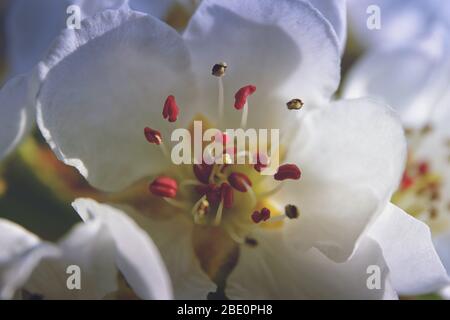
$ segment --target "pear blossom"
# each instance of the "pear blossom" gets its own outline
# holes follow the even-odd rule
[[[84,20],[80,30],[66,30],[58,37],[49,53],[37,68],[38,79],[31,79],[40,88],[35,102],[39,128],[60,161],[76,168],[95,187],[111,193],[109,203],[129,215],[150,234],[161,253],[173,284],[175,298],[204,298],[217,289],[233,299],[325,298],[396,299],[398,294],[432,292],[448,283],[448,277],[432,244],[429,228],[389,202],[400,182],[406,158],[406,145],[400,121],[389,107],[369,99],[330,100],[340,82],[340,44],[336,31],[327,19],[308,2],[293,0],[232,0],[226,1],[206,0],[201,2],[182,35],[157,18],[125,8],[106,11]],[[195,118],[224,130],[233,127],[281,129],[282,163],[275,176],[260,175],[263,165],[214,164],[172,165],[168,150],[172,129],[189,128]],[[368,286],[368,268],[374,266],[379,270],[380,286],[374,290]]]
[[[0,240],[2,244],[0,248],[0,299],[111,299],[116,298],[169,299],[173,296],[169,277],[156,247],[146,233],[142,230],[128,217],[115,208],[100,204],[90,199],[77,199],[73,205],[85,222],[77,224],[61,241],[55,244],[44,241],[20,226],[8,220],[0,219]],[[69,287],[72,269],[78,271],[78,280],[74,281],[75,287]]]
[[[350,98],[369,96],[394,106],[400,115],[407,134],[408,142],[408,162],[399,188],[392,200],[407,212],[426,223],[431,229],[436,248],[446,269],[450,274],[450,262],[449,258],[450,244],[450,133],[448,124],[450,120],[450,44],[446,29],[435,29],[433,33],[416,39],[410,43],[397,47],[371,51],[365,54],[350,71],[343,90],[343,97]]]

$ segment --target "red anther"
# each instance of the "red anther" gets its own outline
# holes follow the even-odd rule
[[[207,199],[209,203],[215,205],[221,202],[221,188],[218,186],[214,184],[210,184],[208,187],[206,194]]]
[[[229,184],[224,182],[221,186],[221,195],[222,199],[224,202],[224,208],[231,208],[233,205],[234,201],[234,197],[233,190]]]
[[[269,161],[268,157],[264,154],[258,153],[256,156],[256,165],[255,163],[254,168],[257,172],[261,172],[261,170],[267,167],[269,162]]]
[[[168,119],[169,122],[175,122],[177,119],[179,112],[179,107],[178,107],[174,96],[173,95],[169,95],[166,100],[164,105],[163,112],[162,114],[164,119]]]
[[[235,103],[234,105],[235,109],[240,110],[242,109],[247,101],[247,98],[251,95],[256,91],[256,87],[252,85],[247,85],[238,90],[236,94],[235,95]]]
[[[262,211],[254,211],[252,215],[251,214],[251,218],[254,223],[258,223],[264,221],[268,221],[266,220],[270,219],[271,213],[269,209],[265,207],[260,210]]]
[[[301,172],[299,168],[294,164],[284,164],[278,168],[277,172],[274,176],[275,180],[280,181],[282,181],[288,179],[298,180],[301,176]]]
[[[261,213],[258,211],[254,211],[251,216],[251,218],[254,223],[258,223],[262,221]]]
[[[264,207],[263,209],[262,207],[260,214],[261,218],[263,221],[267,221],[270,218],[271,214],[270,210],[268,208]]]
[[[193,165],[193,170],[194,174],[199,181],[205,184],[207,184],[213,168],[213,165],[203,164],[197,164]]]
[[[251,181],[245,174],[237,172],[232,172],[228,177],[228,181],[233,188],[241,192],[247,192],[247,186],[249,187],[253,186]]]
[[[421,162],[418,167],[418,170],[420,175],[424,175],[428,173],[429,171],[429,167],[428,163],[424,162]]]
[[[161,134],[159,131],[152,129],[148,127],[145,127],[144,132],[144,134],[148,142],[160,145],[162,141]]]
[[[168,177],[162,176],[157,178],[149,185],[149,189],[151,193],[157,196],[165,197],[169,198],[173,198],[176,196],[178,188],[177,182],[173,179]]]
[[[414,184],[414,180],[408,175],[406,171],[405,171],[403,175],[402,180],[400,186],[400,188],[401,190],[405,190],[412,186]]]

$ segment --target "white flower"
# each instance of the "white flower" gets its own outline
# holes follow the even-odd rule
[[[149,237],[128,217],[115,208],[87,199],[77,199],[73,205],[85,222],[77,225],[57,244],[48,243],[14,223],[0,218],[0,299],[20,298],[25,299],[101,299],[120,298],[169,299],[173,296],[169,278],[158,251]],[[75,288],[68,288],[71,266],[78,267],[79,282],[74,280]]]
[[[450,133],[448,124],[450,120],[450,43],[446,29],[436,28],[431,34],[397,47],[370,51],[350,70],[343,92],[344,97],[349,98],[369,96],[393,106],[399,113],[407,132],[409,153],[408,162],[400,188],[393,198],[394,202],[409,213],[428,224],[433,234],[437,250],[446,268],[450,273],[450,262],[448,254],[450,250]]]
[[[145,14],[124,10],[105,12],[83,22],[81,30],[67,30],[58,38],[46,59],[39,65],[40,87],[37,101],[38,125],[53,150],[62,161],[77,168],[93,186],[106,191],[123,191],[110,200],[120,205],[151,234],[165,261],[173,282],[176,298],[205,298],[215,287],[211,279],[231,298],[395,298],[398,293],[413,293],[436,290],[449,280],[433,247],[427,227],[388,202],[403,174],[406,147],[400,123],[389,108],[367,99],[329,102],[340,81],[340,50],[336,32],[322,14],[306,2],[294,0],[236,0],[222,1],[206,0],[201,3],[182,36],[162,22]],[[298,164],[302,173],[301,180],[278,182],[271,177],[261,176],[250,166],[230,165],[222,175],[219,167],[212,168],[175,166],[164,156],[163,145],[149,145],[141,133],[148,124],[161,133],[146,136],[151,141],[159,143],[161,137],[167,146],[171,130],[176,127],[188,127],[198,114],[224,129],[236,127],[240,113],[232,109],[234,92],[250,83],[257,88],[244,108],[248,113],[247,126],[253,128],[281,128],[283,160],[291,178],[299,178]],[[174,95],[181,109],[175,123],[166,122],[161,115],[162,106],[169,95]],[[377,265],[381,272],[381,289],[372,291],[367,286],[367,267]],[[226,76],[217,79],[211,75],[211,67],[220,61],[227,62]],[[158,195],[160,187],[166,187],[164,197],[151,196],[147,189],[147,178],[162,175],[172,177],[154,180],[151,190]],[[303,110],[287,110],[285,103],[299,97],[304,103]],[[209,192],[206,198],[193,189],[192,182]],[[227,198],[231,189],[235,199]],[[215,193],[218,185],[222,193]]]

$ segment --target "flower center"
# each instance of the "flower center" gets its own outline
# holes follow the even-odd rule
[[[219,154],[216,149],[210,149],[209,153],[203,155],[201,161],[195,162],[193,158],[191,164],[173,165],[167,173],[159,176],[150,183],[149,190],[155,196],[163,198],[168,204],[182,210],[195,224],[205,226],[222,227],[235,242],[255,245],[255,241],[247,237],[254,228],[280,226],[285,218],[291,219],[298,218],[299,214],[298,208],[289,204],[284,208],[280,207],[271,200],[271,196],[280,190],[285,180],[300,180],[301,172],[296,164],[283,164],[277,167],[273,175],[263,174],[265,169],[270,166],[271,160],[268,154],[263,150],[267,150],[267,145],[255,148],[248,143],[242,148],[236,148],[236,137],[231,138],[226,132],[219,131],[214,137],[213,143],[221,146]],[[249,100],[256,91],[256,87],[252,85],[247,85],[236,91],[234,107],[237,111],[242,113],[240,125],[241,130],[246,128],[249,111]],[[223,62],[213,66],[212,73],[218,80],[218,122],[221,123],[224,111],[224,88],[222,79],[229,65]],[[162,135],[158,130],[146,127],[143,131],[148,142],[160,148],[169,162],[171,160]],[[174,96],[170,95],[164,104],[162,116],[170,122],[176,122],[180,110]],[[300,99],[293,99],[286,103],[289,110],[299,110],[303,105]],[[245,159],[249,160],[246,164]]]

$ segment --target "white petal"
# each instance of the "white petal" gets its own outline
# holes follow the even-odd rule
[[[32,105],[30,87],[29,83],[30,79],[28,75],[20,75],[8,81],[1,89],[0,94],[0,160],[10,153],[18,145],[34,123],[34,111]]]
[[[371,52],[364,56],[351,70],[344,85],[343,96],[347,98],[372,97],[390,105],[398,111],[405,125],[411,127],[420,127],[430,120],[430,116],[440,98],[448,89],[448,75],[450,68],[447,57],[429,51],[415,43],[414,44],[392,50],[377,51]],[[407,74],[403,70],[408,70]]]
[[[0,262],[7,261],[12,256],[20,253],[29,249],[36,245],[40,242],[37,236],[29,232],[20,226],[10,221],[4,219],[0,219],[0,242],[3,244],[0,248]]]
[[[448,286],[439,291],[439,293],[442,298],[443,299],[450,300],[450,286]]]
[[[293,144],[288,148],[291,152],[289,162],[296,163],[303,172],[300,181],[288,182],[280,193],[282,203],[294,203],[301,212],[300,218],[289,221],[287,232],[288,237],[302,247],[316,246],[331,258],[340,261],[345,261],[353,251],[355,243],[368,224],[384,207],[397,187],[403,172],[406,153],[406,144],[400,122],[389,108],[366,99],[338,101],[323,109],[305,115]]]
[[[199,300],[203,300],[207,298],[208,293],[216,291],[216,286],[201,268],[199,261],[195,254],[192,241],[193,224],[184,217],[176,216],[167,220],[157,219],[150,219],[130,209],[126,211],[141,227],[149,233],[157,246],[163,258],[169,273],[173,286],[175,299]]]
[[[345,263],[336,263],[330,260],[315,249],[305,253],[295,251],[283,242],[282,235],[277,232],[267,232],[256,237],[258,244],[257,248],[243,246],[237,266],[228,279],[226,291],[228,297],[232,299],[395,299],[396,295],[390,284],[388,276],[389,272],[384,261],[380,248],[375,242],[367,238],[361,244],[353,257]],[[379,266],[381,288],[369,290],[367,286],[367,280],[370,275],[367,271],[368,267],[374,265]]]
[[[89,223],[90,219],[97,219],[103,223],[107,228],[115,242],[116,250],[116,262],[127,281],[134,290],[138,296],[144,299],[170,299],[172,296],[171,284],[164,265],[156,247],[146,233],[137,226],[133,220],[132,220],[119,210],[110,206],[101,204],[89,199],[78,199],[72,204],[83,219]]]
[[[69,0],[71,5],[75,5],[80,7],[82,15],[82,18],[86,18],[94,15],[105,10],[112,9],[118,9],[122,7],[127,5],[129,0]]]
[[[24,287],[26,291],[40,296],[44,299],[102,299],[108,294],[117,290],[117,284],[118,274],[114,258],[115,248],[113,240],[107,228],[99,222],[96,221],[85,224],[77,224],[63,240],[59,244],[59,248],[61,255],[56,259],[45,259],[36,267]],[[69,278],[74,273],[69,268],[73,266],[79,267],[80,283],[81,289],[70,290],[67,285]]]
[[[448,274],[450,275],[450,231],[447,232],[439,235],[437,235],[433,240],[434,244],[437,252],[443,264],[446,269]]]
[[[165,18],[170,8],[177,0],[159,0],[155,1],[141,0],[129,0],[129,6],[134,10],[150,14],[161,19]]]
[[[0,299],[9,299],[13,297],[17,289],[20,289],[26,282],[35,268],[44,258],[57,257],[60,255],[60,251],[54,246],[41,242],[37,237],[16,224],[6,220],[0,219],[0,243],[2,244],[0,248]]]
[[[51,42],[66,25],[67,14],[66,9],[69,4],[66,0],[41,0],[37,1],[19,0],[11,1],[11,7],[8,11],[6,22],[7,60],[8,58],[11,76],[30,71],[44,55]]]
[[[283,112],[285,103],[294,98],[301,98],[308,106],[319,100],[328,99],[336,90],[340,76],[340,58],[336,35],[330,23],[315,9],[309,3],[293,0],[250,0],[246,1],[234,0],[223,1],[215,0],[205,0],[199,6],[183,35],[192,52],[194,69],[202,83],[202,102],[205,112],[216,117],[216,109],[209,106],[217,104],[217,82],[211,74],[212,65],[224,60],[228,65],[227,73],[223,78],[225,90],[225,106],[229,107],[228,117],[230,124],[237,124],[240,114],[231,108],[235,92],[244,85],[253,84],[258,89],[250,99],[249,127],[274,128],[286,122],[287,116]]]
[[[418,294],[432,292],[443,287],[444,285],[449,284],[449,279],[445,270],[435,250],[433,245],[429,228],[423,223],[409,215],[399,208],[394,205],[390,204],[382,215],[377,219],[369,230],[368,235],[378,242],[381,247],[388,266],[391,271],[391,276],[395,289],[401,294]]]
[[[45,63],[39,64],[43,83],[38,100],[38,123],[43,134],[58,157],[67,164],[75,166],[93,186],[112,191],[121,189],[145,175],[161,171],[168,164],[157,145],[149,145],[144,137],[143,130],[146,125],[160,130],[166,140],[170,139],[168,122],[162,120],[162,107],[167,96],[173,93],[177,98],[186,120],[196,111],[184,99],[183,93],[190,90],[191,81],[186,81],[186,70],[189,66],[188,54],[177,32],[154,18],[130,11],[107,11],[83,21],[81,30],[66,30],[56,41]]]
[[[346,4],[346,0],[309,0],[313,7],[320,11],[321,14],[331,23],[338,38],[341,54],[342,54],[345,48],[347,36],[347,29],[346,10],[347,12]]]

